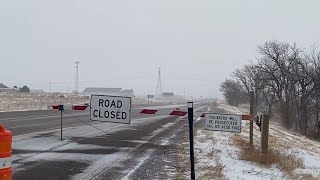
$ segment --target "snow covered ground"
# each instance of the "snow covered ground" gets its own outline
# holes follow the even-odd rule
[[[17,93],[0,93],[0,111],[9,111],[24,110],[28,110],[47,109],[47,107],[51,105],[61,104],[77,104],[87,102],[89,101],[88,97],[80,96],[76,96],[68,94],[63,94],[59,95],[55,94],[37,94]]]
[[[48,106],[60,104],[70,105],[77,104],[82,104],[90,101],[89,96],[80,96],[69,94],[38,94],[16,93],[0,93],[0,112],[9,111],[17,111],[32,110],[36,110],[47,109]],[[170,98],[155,98],[150,101],[149,104],[156,105],[183,103],[185,104],[186,100],[182,98],[176,97]],[[132,103],[135,105],[148,104],[148,99],[144,96],[136,96],[132,98]]]
[[[261,179],[320,179],[320,143],[315,141],[310,140],[302,136],[296,135],[287,131],[275,123],[273,121],[270,125],[270,132],[269,141],[275,152],[280,152],[300,160],[304,164],[300,167],[295,168],[292,172],[285,171],[280,162],[269,165],[264,165],[249,161],[244,160],[240,160],[240,147],[236,145],[235,140],[249,141],[249,129],[248,122],[243,121],[242,133],[233,133],[208,131],[203,128],[196,129],[194,140],[195,138],[196,177],[199,179],[241,179],[246,180],[250,179],[254,180]],[[220,101],[218,108],[225,110],[229,113],[240,114],[248,114],[248,107],[239,108],[230,106]],[[259,149],[260,137],[260,132],[257,126],[255,124],[254,131],[254,144],[257,149]],[[190,178],[189,174],[185,172],[185,178]],[[188,147],[188,141],[183,145]],[[190,155],[186,150],[186,156]]]
[[[248,142],[249,132],[248,122],[243,121],[242,133],[233,133],[208,131],[203,128],[203,119],[195,116],[196,122],[200,125],[195,130],[194,137],[195,143],[196,179],[241,179],[245,180],[274,179],[320,179],[320,143],[308,139],[304,137],[290,132],[284,129],[276,123],[272,122],[270,125],[270,135],[269,140],[271,147],[281,154],[286,154],[290,157],[294,157],[303,163],[295,168],[290,172],[283,168],[283,163],[274,163],[270,165],[264,165],[241,158],[241,153],[243,149],[239,146],[239,142]],[[132,151],[130,148],[114,153],[108,155],[96,153],[82,153],[80,152],[100,150],[107,151],[113,150],[111,146],[90,145],[80,144],[72,140],[75,137],[80,138],[96,137],[104,134],[103,132],[88,126],[64,128],[64,141],[59,140],[59,130],[55,130],[24,135],[14,137],[14,141],[13,146],[17,153],[13,157],[13,166],[15,173],[26,170],[24,164],[37,161],[49,161],[58,160],[64,162],[70,161],[76,159],[80,162],[91,164],[83,172],[73,176],[74,179],[88,179],[95,176],[99,172],[99,168],[111,166],[112,164],[116,163],[119,158],[128,156],[128,152]],[[181,143],[177,143],[177,159],[163,159],[163,161],[178,162],[178,166],[165,168],[169,179],[190,179],[189,149],[188,134],[185,128],[181,127],[180,131],[185,137],[181,139]],[[218,106],[214,107],[208,106],[206,110],[207,112],[219,110],[230,113],[239,114],[248,114],[248,108],[244,106],[240,108],[230,106],[220,101]],[[128,171],[126,176],[122,179],[130,179],[131,174],[135,173],[150,158],[148,154],[154,153],[152,151],[137,158],[138,162],[134,168]],[[105,130],[109,133],[126,129],[126,125],[105,123],[97,125],[100,128]],[[145,142],[159,133],[173,125],[173,123],[168,122],[145,139]],[[254,145],[259,150],[260,136],[260,131],[256,125],[254,128]],[[169,116],[158,116],[153,119],[147,118],[135,121],[137,125],[146,123],[146,122],[158,120]],[[160,140],[162,145],[170,144],[170,138]]]

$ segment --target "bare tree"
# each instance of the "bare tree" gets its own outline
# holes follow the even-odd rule
[[[247,95],[252,89],[255,93],[256,102],[256,111],[267,111],[270,115],[277,112],[284,127],[290,129],[299,130],[301,134],[305,135],[317,128],[317,137],[320,141],[320,90],[320,50],[314,45],[309,52],[305,52],[294,44],[290,44],[276,41],[270,41],[258,46],[259,56],[256,63],[250,62],[250,64],[238,69],[232,75],[239,81],[227,80],[221,85],[221,90],[230,103],[234,103],[235,93],[233,90],[241,91],[240,85]]]
[[[279,109],[281,120],[284,126],[290,128],[292,124],[289,110],[290,108],[290,78],[288,78],[288,75],[293,66],[294,58],[290,58],[295,54],[295,51],[291,51],[290,45],[286,43],[272,41],[270,42],[266,42],[263,46],[258,46],[258,52],[263,56],[259,60],[258,66],[259,68],[270,82],[270,87],[273,88],[279,103]]]
[[[263,98],[263,92],[266,80],[263,76],[263,74],[255,64],[251,62],[251,64],[250,65],[246,65],[241,69],[237,69],[234,73],[233,71],[233,76],[240,81],[245,88],[247,92],[248,96],[250,93],[250,91],[254,91],[255,96],[254,113],[255,114],[259,111],[261,111],[265,106]]]
[[[320,142],[320,127],[319,110],[320,106],[319,102],[320,92],[320,51],[316,45],[315,43],[310,49],[310,51],[306,53],[305,54],[305,58],[311,65],[312,70],[311,70],[309,74],[313,82],[313,98],[315,105],[314,103],[315,119],[315,123],[314,123],[317,128],[318,131],[317,138]]]
[[[248,102],[247,94],[242,86],[239,81],[232,80],[226,79],[221,85],[220,90],[223,94],[228,104],[232,105],[237,106],[240,104]]]

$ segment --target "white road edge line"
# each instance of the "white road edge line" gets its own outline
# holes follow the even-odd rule
[[[129,178],[139,167],[143,165],[143,163],[151,156],[147,155],[145,156],[144,157],[139,159],[140,162],[131,170],[129,172],[124,178],[121,179],[123,180],[131,180]]]

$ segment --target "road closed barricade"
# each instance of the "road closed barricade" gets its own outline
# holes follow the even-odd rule
[[[2,125],[1,123],[0,125],[0,180],[11,180],[12,178],[11,157],[12,155],[12,135],[11,131],[6,130]]]
[[[177,109],[173,110],[168,114],[166,115],[177,116],[186,116],[188,113],[187,112],[180,109],[181,108],[175,108]],[[155,109],[143,109],[139,112],[142,114],[146,114],[153,115],[158,113],[161,114],[161,110]],[[203,118],[205,116],[205,112],[196,112],[195,114],[200,117]]]
[[[177,110],[173,110],[167,115],[178,116],[183,116],[187,115],[187,112],[179,110],[175,109]],[[159,110],[155,109],[143,109],[139,112],[142,114],[155,114],[159,112]]]
[[[86,110],[88,107],[88,105],[64,105],[64,108],[69,110],[82,111]],[[48,106],[47,109],[55,110],[59,110],[59,105],[50,105],[52,106]]]
[[[72,110],[83,111],[87,109],[88,105],[72,105]]]

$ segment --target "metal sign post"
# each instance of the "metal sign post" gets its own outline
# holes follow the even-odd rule
[[[195,180],[195,176],[194,159],[194,150],[193,133],[193,102],[188,102],[188,113],[189,129],[189,135],[190,149],[190,153],[191,169],[191,174],[190,172],[191,178],[193,180]]]
[[[62,115],[63,109],[64,111],[64,106],[62,105],[58,105],[58,109],[61,113],[60,115],[61,119],[60,117],[61,132],[61,138],[60,138],[62,142],[63,139],[62,138],[63,134],[62,136],[63,129],[62,120]]]

